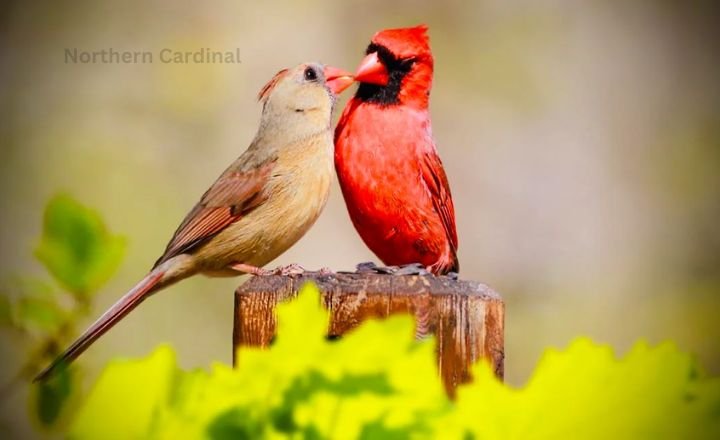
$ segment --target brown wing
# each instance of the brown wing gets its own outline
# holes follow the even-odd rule
[[[452,245],[453,251],[457,251],[458,243],[454,212],[454,207],[448,181],[441,161],[438,155],[434,153],[430,153],[425,155],[421,164],[422,174],[423,179],[427,187],[431,194],[432,201],[435,209],[438,213],[448,238]]]
[[[240,171],[228,170],[217,180],[203,196],[200,201],[187,215],[168,244],[164,253],[155,264],[156,266],[179,254],[188,252],[241,218],[264,201],[268,196],[263,192],[275,162],[271,160],[246,171]]]

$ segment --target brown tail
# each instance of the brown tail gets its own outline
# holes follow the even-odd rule
[[[164,275],[164,270],[154,269],[132,289],[119,300],[96,321],[68,348],[47,367],[34,378],[34,382],[43,381],[54,375],[61,369],[66,367],[107,331],[147,298],[157,285]]]

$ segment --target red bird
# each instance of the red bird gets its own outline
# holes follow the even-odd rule
[[[354,78],[360,83],[355,95],[344,110],[335,132],[335,163],[339,181],[353,224],[368,247],[387,265],[404,265],[420,263],[435,275],[459,271],[457,252],[458,245],[453,203],[447,178],[433,140],[428,105],[433,73],[433,60],[425,25],[419,27],[383,30],[374,35]]]

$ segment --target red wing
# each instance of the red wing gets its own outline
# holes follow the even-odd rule
[[[275,161],[270,161],[252,170],[243,172],[239,171],[228,171],[219,178],[203,196],[198,204],[189,213],[178,228],[161,258],[156,262],[155,266],[175,256],[189,251],[206,240],[212,237],[262,203],[267,197],[263,192]]]
[[[454,212],[454,207],[449,185],[442,163],[438,155],[433,152],[425,155],[421,165],[422,175],[423,179],[431,194],[433,204],[440,217],[447,236],[454,250],[457,250],[458,244]]]

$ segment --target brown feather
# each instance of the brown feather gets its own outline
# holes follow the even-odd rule
[[[249,268],[264,266],[292,246],[313,224],[325,205],[332,176],[332,142],[329,129],[334,99],[324,83],[302,81],[306,63],[288,71],[282,71],[259,93],[264,104],[272,104],[268,109],[264,109],[259,129],[252,143],[209,189],[181,223],[156,266],[143,280],[112,307],[36,379],[43,380],[77,357],[98,338],[154,292],[199,273],[211,276],[239,275],[236,264],[243,263]],[[295,109],[308,107],[315,111],[298,113]]]
[[[272,159],[257,167],[246,171],[226,171],[210,188],[203,196],[198,204],[193,208],[180,225],[170,241],[164,253],[155,264],[155,268],[163,262],[179,254],[188,252],[242,217],[262,203],[267,197],[263,190],[270,177],[271,171],[276,161]]]

